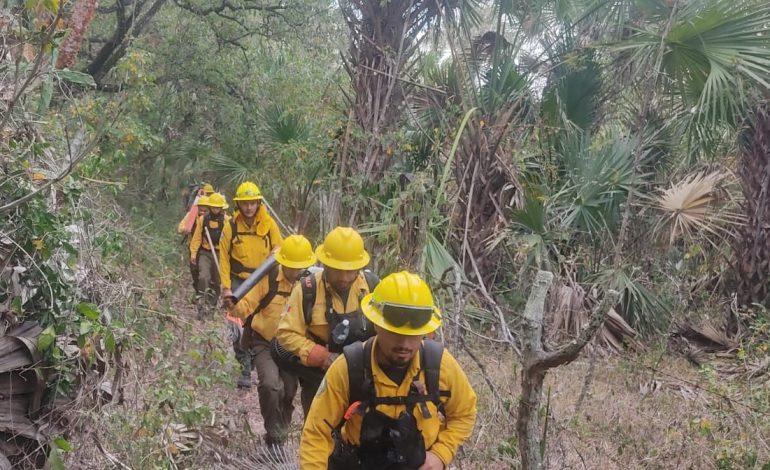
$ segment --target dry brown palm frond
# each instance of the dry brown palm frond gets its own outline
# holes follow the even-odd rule
[[[740,338],[728,335],[724,327],[717,328],[712,324],[708,322],[704,322],[699,326],[689,324],[681,325],[671,336],[685,339],[688,343],[693,344],[706,353],[725,352],[735,351],[740,345]]]
[[[569,340],[577,337],[582,329],[588,322],[592,309],[596,303],[597,293],[593,290],[589,296],[582,287],[576,284],[570,285],[557,283],[551,291],[549,302],[549,310],[552,340]],[[604,324],[595,337],[592,344],[614,352],[621,352],[628,348],[637,349],[642,346],[636,338],[638,334],[614,309],[610,309]]]
[[[670,187],[661,191],[654,199],[654,205],[663,213],[663,217],[656,226],[656,230],[665,229],[669,232],[669,242],[672,244],[681,237],[693,238],[696,233],[703,232],[712,235],[719,236],[725,233],[725,226],[735,222],[735,216],[719,210],[718,205],[722,192],[721,184],[728,176],[726,172],[716,171],[711,173],[701,172],[688,176],[678,182],[672,183]]]
[[[299,470],[298,458],[299,454],[299,436],[295,435],[290,435],[288,440],[280,446],[257,446],[246,455],[222,455],[227,461],[215,468],[222,470]]]

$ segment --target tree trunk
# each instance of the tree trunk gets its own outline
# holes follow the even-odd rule
[[[741,181],[744,198],[743,207],[745,222],[740,228],[734,244],[738,302],[742,305],[749,305],[756,302],[770,308],[770,104],[766,101],[759,104],[745,126],[740,139],[741,158],[739,162],[738,171]]]
[[[107,42],[102,46],[97,55],[86,68],[86,72],[93,76],[96,83],[101,83],[109,72],[125,54],[131,38],[140,34],[167,0],[155,0],[147,10],[138,17],[147,1],[140,1],[135,4],[118,0],[116,13],[117,19],[117,25],[113,34]]]
[[[593,312],[589,321],[581,331],[577,338],[553,352],[545,352],[542,340],[544,320],[545,297],[553,279],[553,274],[546,271],[539,271],[527,302],[523,316],[525,322],[523,336],[521,385],[522,390],[518,408],[518,416],[516,425],[521,461],[523,470],[540,470],[544,468],[543,456],[541,450],[543,435],[540,427],[539,414],[543,384],[548,369],[574,361],[585,346],[593,337],[605,320],[607,312],[617,302],[619,295],[617,291],[609,290]]]
[[[78,0],[73,9],[69,22],[70,34],[64,41],[61,47],[56,66],[59,69],[71,67],[76,62],[77,56],[86,32],[93,18],[96,9],[98,5],[98,0]]]

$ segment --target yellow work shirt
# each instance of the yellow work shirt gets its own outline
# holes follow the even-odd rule
[[[273,249],[281,244],[282,238],[278,226],[268,213],[266,208],[263,204],[259,209],[252,225],[248,226],[243,219],[241,214],[237,214],[232,220],[234,220],[237,234],[232,233],[232,223],[225,224],[219,244],[220,258],[220,277],[223,290],[231,288],[231,272],[241,279],[247,279],[249,274],[262,264],[270,254]]]
[[[206,237],[203,231],[204,221],[204,216],[199,216],[195,224],[195,225],[190,243],[190,249],[191,259],[196,259],[198,251],[202,248],[208,251],[212,251],[208,241],[208,237]],[[219,227],[219,224],[228,225],[230,220],[230,215],[224,214],[222,222],[210,219],[208,225],[210,230],[223,229],[223,227]]]
[[[450,353],[444,349],[440,365],[439,390],[449,392],[451,396],[439,398],[444,405],[445,421],[441,422],[436,405],[430,401],[426,403],[432,417],[425,419],[417,406],[414,411],[417,427],[422,433],[427,451],[436,454],[446,467],[453,459],[460,445],[471,435],[475,423],[477,397],[461,367]],[[334,443],[329,425],[335,426],[342,421],[345,412],[349,406],[349,389],[348,366],[345,358],[342,354],[329,368],[312,404],[305,422],[300,445],[300,468],[304,470],[326,469],[329,457],[334,449]],[[383,371],[375,359],[377,339],[372,350],[372,372],[375,392],[378,397],[407,396],[414,378],[420,369],[419,351],[413,358],[401,384],[395,384]],[[362,416],[355,414],[343,427],[343,439],[356,446],[360,443]],[[406,409],[406,405],[379,405],[376,409],[392,418],[396,418]],[[420,372],[422,384],[427,383],[424,374]]]
[[[321,364],[308,363],[308,356],[316,345],[314,337],[328,344],[330,335],[330,328],[326,318],[327,294],[332,296],[332,307],[337,314],[349,314],[360,310],[360,300],[369,293],[369,286],[362,271],[351,286],[348,297],[344,302],[336,291],[328,286],[323,276],[323,272],[313,274],[316,281],[316,298],[312,310],[311,323],[306,325],[303,309],[304,300],[301,280],[294,286],[278,326],[277,339],[281,346],[287,351],[298,357],[303,365],[317,367]]]
[[[277,279],[277,292],[269,304],[260,311],[256,311],[261,301],[269,291],[269,279],[267,275],[245,295],[231,310],[231,314],[244,319],[255,312],[250,327],[266,340],[270,341],[275,335],[280,318],[294,283],[290,283],[283,274],[283,267],[279,267]]]

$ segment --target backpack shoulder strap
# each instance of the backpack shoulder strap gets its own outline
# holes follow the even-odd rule
[[[256,311],[260,311],[269,305],[279,292],[278,291],[278,279],[279,267],[277,264],[274,268],[269,271],[268,276],[268,290],[267,292],[260,301],[256,310]]]
[[[346,359],[348,367],[349,391],[349,404],[353,404],[357,401],[363,401],[370,397],[370,393],[372,384],[371,361],[371,356],[373,341],[371,338],[364,343],[360,342],[356,342],[346,346],[343,349],[343,353]]]
[[[370,270],[367,269],[363,271],[364,277],[367,283],[370,294],[378,284],[380,280],[376,274]]]
[[[237,237],[237,225],[235,220],[235,216],[229,219],[229,221],[231,232],[230,241],[228,254],[229,256],[232,252],[233,247],[233,243]]]
[[[424,371],[426,382],[426,386],[428,393],[437,397],[443,394],[439,389],[439,384],[441,361],[443,354],[444,348],[442,343],[434,340],[424,339],[421,351],[421,367]]]
[[[300,283],[302,288],[303,298],[303,313],[306,325],[310,325],[312,318],[312,309],[315,304],[316,299],[317,283],[316,277],[311,273],[307,273],[309,274],[300,279]]]

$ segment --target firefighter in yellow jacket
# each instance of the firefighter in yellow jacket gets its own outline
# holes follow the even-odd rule
[[[317,258],[324,266],[324,271],[303,277],[294,288],[279,323],[273,354],[279,366],[298,375],[301,387],[301,402],[306,415],[324,372],[347,344],[366,339],[374,335],[373,328],[360,311],[360,302],[378,282],[378,278],[371,272],[362,270],[369,262],[370,258],[365,249],[363,239],[354,229],[347,227],[337,227],[331,231],[316,249]]]
[[[278,227],[262,202],[263,198],[259,189],[253,182],[245,182],[238,186],[234,199],[238,209],[237,214],[225,225],[219,242],[220,264],[220,278],[223,301],[228,308],[232,307],[231,297],[233,289],[237,289],[248,276],[265,261],[272,251],[281,244],[282,238]],[[238,388],[251,388],[251,367],[250,354],[240,349],[239,343],[234,341],[233,346],[236,358],[242,366],[241,375],[237,383]]]
[[[273,250],[281,244],[282,240],[279,228],[268,212],[266,206],[262,203],[263,197],[258,187],[252,182],[244,182],[239,186],[233,199],[236,203],[238,212],[230,222],[225,225],[220,242],[220,251],[222,255],[220,266],[220,273],[222,289],[222,296],[226,299],[232,296],[232,290],[237,288],[255,269],[261,265]]]
[[[270,341],[274,338],[280,317],[292,288],[301,274],[317,261],[309,241],[301,235],[291,235],[285,239],[275,257],[279,264],[240,300],[231,311],[234,316],[245,318],[244,329],[240,344],[241,349],[250,353],[253,367],[257,370],[258,381],[257,390],[266,433],[265,442],[269,448],[280,445],[285,441],[293,410],[293,400],[296,394],[298,383],[295,375],[287,371],[279,369],[270,354]]]
[[[182,220],[178,223],[177,232],[184,237],[182,242],[189,251],[189,244],[191,239],[191,235],[195,228],[195,222],[189,219],[205,214],[207,208],[200,205],[200,201],[207,197],[215,192],[211,184],[206,183],[199,189],[198,196],[197,208],[189,208]],[[196,293],[196,299],[198,294],[197,288],[198,282],[198,266],[189,262],[189,267],[191,275],[193,287]]]
[[[419,276],[404,271],[386,276],[362,302],[362,311],[375,326],[377,336],[364,343],[352,344],[344,349],[344,355],[331,365],[315,398],[304,426],[300,447],[300,467],[304,470],[326,469],[367,470],[404,469],[437,470],[447,468],[461,445],[472,433],[476,417],[476,395],[462,369],[451,354],[439,343],[423,338],[441,326],[441,315],[433,300],[429,287]]]
[[[198,319],[201,320],[216,307],[220,287],[219,271],[214,257],[219,257],[219,242],[224,226],[228,224],[230,218],[224,211],[229,207],[224,196],[219,193],[214,193],[210,196],[201,198],[198,203],[199,207],[208,209],[197,219],[190,244],[190,263],[198,267],[197,294],[196,299]]]
[[[196,216],[204,215],[204,212],[200,210],[200,202],[201,198],[211,196],[215,191],[211,184],[206,183],[200,188],[198,202],[193,205],[198,205],[198,211],[188,211],[178,225],[176,232],[187,237],[194,231],[194,223],[192,226],[188,227],[192,214],[196,214]]]

